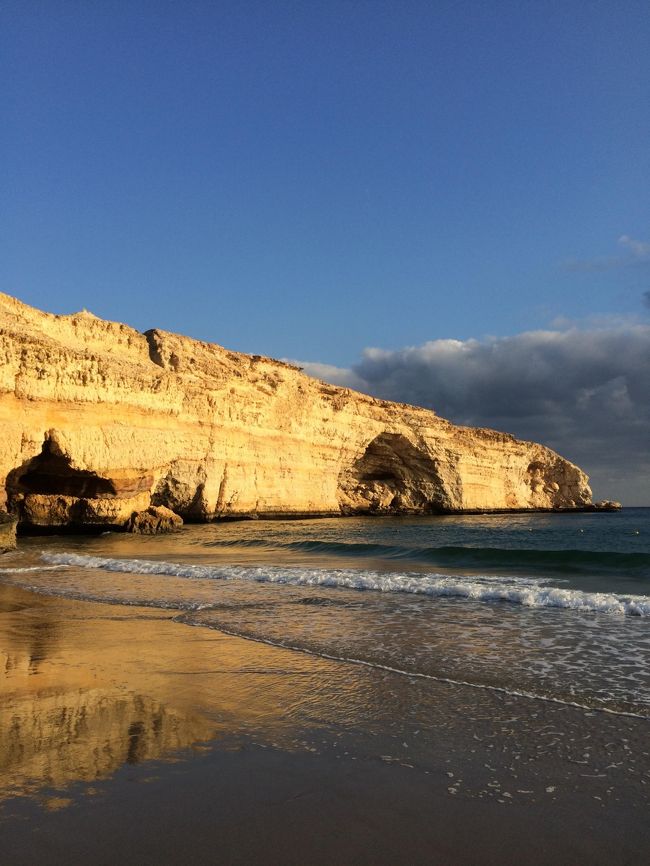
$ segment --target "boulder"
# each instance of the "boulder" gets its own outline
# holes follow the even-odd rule
[[[126,528],[127,532],[146,535],[151,535],[172,532],[178,530],[183,524],[182,518],[169,509],[163,506],[152,506],[143,511],[133,513],[127,523]]]

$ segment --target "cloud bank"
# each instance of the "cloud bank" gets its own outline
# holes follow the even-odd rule
[[[360,361],[349,369],[314,363],[299,362],[309,375],[388,399],[428,407],[456,423],[500,429],[547,445],[578,464],[590,475],[595,498],[617,498],[625,504],[650,504],[650,325],[624,323],[608,328],[533,331],[507,337],[478,340],[437,340],[393,351],[371,348],[365,350]]]

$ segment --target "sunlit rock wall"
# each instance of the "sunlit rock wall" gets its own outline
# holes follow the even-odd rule
[[[0,506],[18,513],[22,521],[34,525],[124,525],[131,515],[151,504],[168,506],[186,519],[204,520],[237,515],[308,515],[354,513],[393,513],[582,507],[592,501],[586,474],[547,448],[494,431],[455,426],[425,409],[383,401],[307,377],[295,367],[267,358],[230,352],[219,346],[156,330],[143,333],[83,312],[69,316],[48,315],[0,293]]]

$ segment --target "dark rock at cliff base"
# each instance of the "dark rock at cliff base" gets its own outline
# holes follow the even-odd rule
[[[126,531],[133,533],[151,535],[172,532],[178,530],[183,524],[182,518],[169,509],[163,506],[152,506],[143,511],[133,513],[126,526]]]
[[[16,531],[17,519],[12,515],[0,513],[0,553],[15,549],[16,545]]]
[[[611,500],[602,500],[597,502],[593,506],[593,510],[598,511],[616,511],[622,509],[622,505],[620,502]]]

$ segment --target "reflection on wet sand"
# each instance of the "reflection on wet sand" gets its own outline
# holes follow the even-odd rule
[[[0,797],[32,792],[44,786],[60,788],[72,781],[90,782],[109,775],[125,763],[136,763],[165,755],[211,735],[210,727],[201,719],[183,718],[145,695],[119,695],[99,688],[33,696],[18,696],[1,710],[6,721],[0,733]]]
[[[0,584],[0,803],[24,794],[46,799],[49,808],[62,808],[75,797],[73,783],[106,779],[127,764],[179,757],[179,752],[209,741],[223,749],[263,746],[287,752],[326,753],[345,761],[370,760],[417,769],[441,778],[449,795],[506,802],[543,802],[560,790],[569,800],[589,783],[590,796],[599,802],[647,803],[647,719],[584,712],[572,707],[479,688],[461,688],[422,677],[400,676],[388,670],[361,664],[344,664],[227,635],[211,628],[187,626],[187,613],[50,598]],[[293,604],[295,628],[305,627],[317,641],[319,623],[305,614],[305,605]],[[360,631],[358,619],[348,623],[350,635]],[[307,610],[326,611],[328,606],[310,604]],[[259,625],[255,605],[248,614]],[[267,626],[272,626],[272,613],[267,611]]]
[[[320,679],[319,687],[309,690],[311,700],[328,700],[327,677],[319,677],[320,663],[287,653],[279,669],[277,651],[201,629],[195,629],[172,622],[169,613],[50,599],[7,587],[0,589],[0,799],[102,778],[106,778],[124,764],[162,758],[225,733],[231,736],[253,730],[276,742],[290,738],[292,710],[296,708],[296,676],[302,690],[307,674]]]
[[[0,797],[33,792],[44,786],[59,788],[72,781],[91,781],[108,776],[123,764],[158,758],[213,735],[213,725],[206,719],[169,706],[145,691],[129,689],[120,679],[122,657],[129,654],[128,643],[106,647],[100,619],[90,629],[87,621],[66,621],[61,605],[56,606],[23,593],[2,591],[4,603],[0,608]]]

